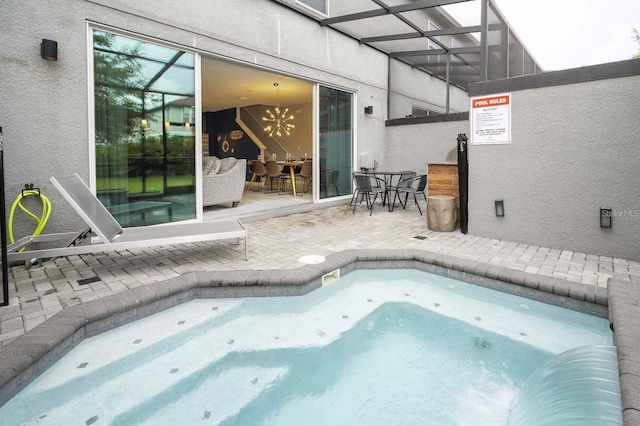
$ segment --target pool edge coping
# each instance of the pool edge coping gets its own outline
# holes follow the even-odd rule
[[[615,342],[617,353],[624,425],[640,425],[640,286],[610,277],[607,284],[610,327],[614,333]]]
[[[411,268],[443,276],[607,318],[626,332],[619,337],[615,334],[618,355],[625,424],[640,424],[640,365],[632,355],[640,355],[640,327],[623,327],[638,322],[640,286],[630,286],[628,282],[610,279],[608,289],[511,269],[497,265],[419,249],[351,249],[332,254],[322,263],[302,266],[296,269],[270,270],[201,271],[188,273],[159,282],[148,284],[64,309],[7,345],[0,349],[0,407],[70,350],[86,338],[128,323],[193,299],[221,297],[289,296],[305,294],[322,286],[323,277],[337,270],[344,274],[360,269],[394,269]]]

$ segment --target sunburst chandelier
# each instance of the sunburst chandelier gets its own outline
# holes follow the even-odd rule
[[[276,90],[277,103],[273,114],[268,108],[266,111],[267,116],[263,116],[262,118],[267,124],[263,131],[268,133],[270,138],[275,133],[278,137],[282,136],[283,131],[288,137],[290,134],[290,130],[296,127],[287,121],[294,119],[294,114],[287,115],[289,109],[285,107],[284,111],[281,111],[279,105],[279,83],[273,83]]]

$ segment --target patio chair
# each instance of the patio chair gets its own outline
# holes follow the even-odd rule
[[[369,174],[355,173],[353,175],[356,187],[353,195],[351,201],[353,205],[353,213],[355,213],[355,208],[358,203],[357,198],[361,195],[360,204],[364,198],[365,199],[371,216],[374,204],[378,196],[382,194],[383,198],[386,191],[386,182],[382,179]],[[371,195],[374,195],[373,200],[371,200]]]
[[[88,229],[78,232],[59,233],[25,237],[7,247],[8,262],[60,257],[83,254],[115,251],[166,245],[237,238],[240,245],[240,237],[245,239],[245,260],[248,260],[248,239],[246,229],[238,219],[197,223],[176,223],[142,227],[122,228],[112,215],[91,191],[78,175],[74,175],[61,178],[50,177],[50,181],[88,225]],[[44,242],[47,248],[32,249],[32,247]],[[92,235],[98,236],[99,241],[93,242]],[[51,247],[56,242],[57,246]]]
[[[425,190],[427,183],[427,174],[417,176],[407,179],[405,183],[401,185],[402,181],[397,185],[392,206],[392,211],[395,206],[396,196],[405,210],[409,194],[412,195],[421,215],[422,215],[422,212],[416,196],[420,195],[427,201]],[[403,203],[401,196],[403,194],[405,195],[405,199]],[[417,181],[417,187],[413,187]]]
[[[390,211],[393,211],[396,196],[398,195],[398,190],[403,189],[408,187],[412,184],[414,179],[417,173],[413,171],[403,171],[398,174],[398,181],[393,185],[393,176],[389,179],[387,191],[389,206]],[[393,201],[391,198],[393,195]]]

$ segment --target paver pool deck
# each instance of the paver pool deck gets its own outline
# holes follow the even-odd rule
[[[483,270],[513,271],[514,278],[539,277],[541,283],[550,278],[556,283],[566,283],[566,288],[607,299],[607,286],[612,283],[620,292],[614,309],[640,327],[638,300],[640,296],[640,262],[462,234],[458,231],[441,233],[428,230],[426,217],[419,214],[415,205],[408,205],[406,210],[397,207],[392,213],[378,206],[370,217],[362,204],[354,214],[345,203],[328,207],[315,205],[308,211],[297,213],[290,208],[241,218],[249,233],[249,261],[244,261],[244,245],[229,241],[183,244],[164,247],[58,258],[29,268],[20,265],[10,268],[9,291],[10,305],[0,308],[0,346],[10,348],[12,342],[63,310],[140,287],[166,286],[167,281],[193,273],[205,273],[217,271],[237,271],[238,278],[263,273],[273,279],[275,273],[297,271],[307,266],[299,259],[307,254],[331,258],[358,250],[379,250],[402,249],[406,252],[414,251],[466,262],[460,269],[468,268],[472,265],[485,265]],[[635,395],[626,395],[637,402],[640,398],[640,341],[633,327],[621,326],[621,331],[615,329],[620,360],[620,335],[631,337],[623,347],[628,353],[630,389],[637,385]],[[625,425],[640,420],[639,406],[629,407],[632,412],[625,412]],[[623,385],[623,399],[629,386]]]

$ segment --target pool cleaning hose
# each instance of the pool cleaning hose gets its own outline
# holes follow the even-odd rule
[[[48,198],[42,194],[38,188],[33,189],[33,184],[26,184],[24,190],[18,195],[11,208],[8,223],[8,231],[10,243],[14,243],[13,228],[13,220],[16,208],[17,206],[35,221],[37,225],[33,233],[34,236],[40,235],[45,227],[51,213],[51,204]],[[38,196],[42,203],[42,210],[41,217],[38,217],[30,211],[22,204],[22,200],[29,196]]]

